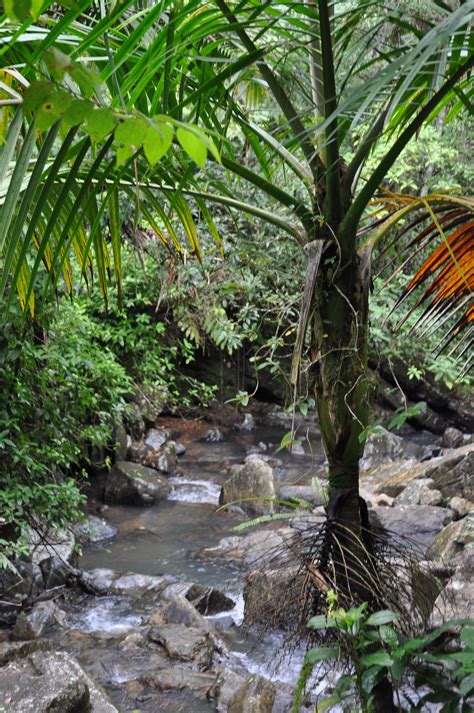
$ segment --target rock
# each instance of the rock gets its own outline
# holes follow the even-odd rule
[[[236,429],[242,431],[251,431],[255,429],[255,422],[254,418],[251,413],[246,413],[242,422],[240,423],[236,423],[235,426]]]
[[[451,449],[461,447],[464,443],[464,434],[458,429],[454,427],[448,427],[444,432],[442,438],[442,447]]]
[[[117,709],[111,704],[104,693],[87,673],[82,668],[75,659],[65,652],[46,652],[38,651],[20,661],[10,663],[0,670],[0,708],[17,713],[118,713]]]
[[[87,592],[95,595],[116,594],[140,595],[146,592],[156,592],[160,593],[166,589],[174,579],[170,576],[156,576],[125,572],[102,568],[97,568],[89,571],[83,570],[80,575],[80,582],[82,586]]]
[[[177,457],[184,455],[186,452],[186,448],[184,444],[179,442],[175,444],[176,455],[179,456]]]
[[[232,536],[221,540],[216,547],[205,548],[200,551],[199,555],[205,558],[212,557],[223,558],[245,567],[251,567],[257,564],[263,564],[274,556],[276,551],[284,548],[284,540],[277,532],[271,531],[259,530],[251,533],[245,536]]]
[[[200,670],[204,670],[210,667],[212,660],[214,648],[214,642],[211,636],[200,628],[192,627],[181,624],[165,624],[151,627],[148,634],[149,639],[163,646],[166,652],[170,658],[179,660],[192,662]]]
[[[7,599],[12,601],[21,602],[28,598],[36,598],[44,589],[43,576],[40,568],[37,563],[20,560],[15,562],[16,573],[6,569],[0,573],[0,599],[4,600]]]
[[[441,505],[443,501],[441,492],[435,488],[435,484],[433,480],[429,478],[423,479],[416,479],[408,483],[408,484],[396,499],[396,504],[399,505]]]
[[[148,453],[148,448],[143,441],[132,441],[129,451],[129,458],[132,462],[137,463],[141,463],[145,460]]]
[[[217,428],[210,428],[204,436],[204,441],[211,443],[216,443],[224,441],[224,436],[222,432]]]
[[[16,621],[13,630],[13,635],[15,639],[24,640],[31,640],[39,638],[44,633],[53,626],[57,624],[64,626],[66,622],[66,618],[64,612],[57,607],[52,601],[39,602],[30,612],[21,612]]]
[[[403,439],[395,434],[384,429],[383,433],[375,433],[368,436],[365,443],[364,455],[360,462],[360,470],[366,470],[374,466],[388,461],[399,460],[404,456],[405,445]]]
[[[42,561],[46,559],[54,556],[67,563],[72,563],[77,557],[76,544],[74,535],[72,531],[62,529],[58,530],[48,529],[44,529],[39,525],[34,529],[29,527],[27,535],[29,540],[30,555],[33,562],[38,564]]]
[[[224,668],[219,673],[209,693],[209,696],[213,701],[217,711],[227,712],[230,700],[245,683],[245,678],[232,669],[228,668]]]
[[[158,449],[165,444],[169,437],[169,435],[165,430],[153,428],[148,431],[144,440],[146,446],[153,451]]]
[[[108,523],[105,519],[90,515],[86,517],[85,521],[76,523],[72,528],[79,542],[84,543],[94,543],[109,540],[116,536],[118,531],[116,527]]]
[[[186,598],[190,601],[200,614],[207,616],[231,610],[235,607],[235,602],[229,597],[218,589],[211,587],[205,587],[195,583],[186,594]]]
[[[23,641],[13,641],[0,643],[0,668],[10,662],[25,658],[36,651],[48,651],[52,650],[54,645],[52,641],[46,640],[27,640]]]
[[[453,561],[460,553],[467,544],[474,541],[474,525],[468,517],[451,523],[440,532],[435,537],[427,552],[427,559],[434,560],[441,560],[448,563]]]
[[[189,690],[200,698],[207,698],[210,691],[214,685],[216,677],[215,673],[199,672],[193,671],[178,665],[171,668],[164,668],[154,671],[146,673],[140,677],[140,681],[146,685],[157,689],[161,691],[167,691],[174,690],[178,691]]]
[[[276,689],[274,684],[270,681],[256,674],[249,676],[231,698],[227,709],[228,713],[265,713],[271,713],[275,699]]]
[[[127,430],[132,436],[132,438],[139,442],[145,432],[145,422],[140,408],[138,404],[133,402],[128,404],[124,417],[124,422]]]
[[[453,512],[445,507],[403,505],[396,508],[376,507],[369,510],[369,516],[372,524],[380,526],[389,532],[394,539],[401,538],[410,540],[424,552],[428,549],[438,532],[453,520]]]
[[[128,436],[127,432],[123,423],[117,423],[115,429],[115,439],[114,452],[115,460],[118,461],[124,460],[127,458],[128,450]]]
[[[173,441],[169,441],[158,450],[148,452],[144,460],[145,465],[166,474],[172,473],[175,469],[177,464],[177,458],[176,445]]]
[[[265,498],[265,500],[252,500],[248,502],[238,503],[245,511],[252,515],[273,514],[274,503],[266,499],[275,499],[275,493],[273,479],[273,472],[270,466],[260,459],[255,459],[242,466],[235,467],[234,474],[223,484],[219,502],[221,504],[231,503],[242,499],[253,498]]]
[[[311,486],[297,485],[284,485],[279,488],[278,493],[278,499],[287,501],[298,502],[302,500],[318,506],[322,504],[321,494],[315,491]]]
[[[464,498],[459,497],[455,496],[450,500],[449,505],[450,509],[454,511],[456,515],[462,518],[467,515],[474,510],[474,503]]]
[[[461,564],[448,582],[445,588],[438,597],[435,602],[430,620],[430,626],[435,627],[439,626],[445,621],[456,618],[474,618],[474,548],[470,547],[466,547],[462,553]]]
[[[470,500],[474,500],[474,484],[472,476],[474,469],[474,444],[468,444],[460,448],[451,451],[445,456],[420,463],[409,462],[400,462],[388,469],[377,469],[375,475],[378,479],[380,484],[376,487],[376,492],[384,492],[393,497],[397,497],[409,483],[415,479],[430,478],[434,483],[434,487],[441,491],[444,499],[449,499],[455,496],[459,496]]]
[[[371,501],[372,506],[377,507],[393,507],[394,502],[394,498],[393,498],[388,495],[384,493],[380,493],[372,496]]]
[[[164,409],[168,398],[168,390],[162,385],[157,385],[144,384],[135,386],[133,394],[132,400],[137,406],[141,416],[145,422],[153,425]]]
[[[211,625],[183,595],[175,594],[159,609],[154,613],[150,619],[150,624],[180,624],[210,632],[214,631]],[[163,595],[166,598],[166,589]]]
[[[104,492],[104,497],[107,502],[138,505],[150,505],[156,501],[165,498],[171,490],[169,483],[154,470],[138,464],[121,461],[115,465],[107,479]]]
[[[302,443],[295,442],[292,446],[291,445],[290,451],[293,456],[303,456],[305,455],[305,451],[304,447]]]
[[[244,622],[249,625],[255,624],[269,626],[285,630],[290,629],[301,619],[301,609],[300,596],[293,596],[294,592],[302,593],[304,589],[305,574],[298,565],[292,565],[285,568],[281,567],[276,569],[268,567],[261,567],[252,571],[246,576],[243,595],[245,604],[244,613]]]

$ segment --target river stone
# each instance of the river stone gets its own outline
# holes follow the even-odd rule
[[[160,415],[166,405],[168,397],[168,390],[162,385],[157,385],[143,384],[135,386],[132,398],[132,400],[137,406],[141,416],[145,422],[153,425]]]
[[[380,526],[389,532],[393,539],[406,539],[414,543],[424,552],[429,548],[438,532],[451,522],[454,516],[452,511],[446,508],[421,505],[416,506],[410,505],[402,505],[394,508],[376,507],[369,509],[369,516],[372,524]]]
[[[136,441],[140,441],[145,432],[145,422],[139,405],[133,402],[128,404],[124,417],[124,422],[127,430]]]
[[[43,591],[44,587],[43,579],[41,569],[37,563],[19,560],[15,562],[16,573],[9,570],[3,570],[0,574],[0,599],[21,602],[28,598],[35,598]]]
[[[49,651],[53,649],[54,643],[48,640],[25,640],[23,641],[18,641],[4,642],[0,643],[0,667],[4,666],[8,663],[22,659],[37,651]]]
[[[90,515],[86,517],[85,521],[76,523],[72,528],[79,542],[84,543],[95,543],[109,540],[116,536],[118,531],[116,527],[108,523],[105,519]]]
[[[423,479],[416,479],[410,482],[398,496],[395,501],[397,505],[430,505],[434,506],[441,505],[443,501],[442,493],[435,488],[435,483],[430,477]]]
[[[302,593],[304,589],[305,574],[298,565],[275,568],[261,567],[248,573],[245,579],[243,595],[245,604],[244,613],[244,622],[249,625],[255,624],[269,626],[273,628],[290,629],[301,619],[301,608],[299,598],[295,593]]]
[[[457,448],[462,446],[464,442],[464,436],[463,432],[458,429],[454,427],[448,427],[444,432],[442,438],[442,448]]]
[[[118,713],[117,709],[110,703],[105,694],[87,673],[82,668],[75,659],[65,652],[49,652],[37,651],[21,661],[11,662],[0,670],[0,709],[10,710],[16,713]]]
[[[64,612],[60,609],[51,601],[39,602],[30,612],[21,612],[17,618],[13,631],[14,638],[18,640],[33,640],[38,638],[44,634],[48,629],[57,624],[64,626],[66,622],[66,617]]]
[[[448,563],[452,561],[462,551],[465,546],[474,541],[474,522],[470,522],[470,518],[466,517],[464,519],[451,523],[437,534],[427,552],[427,558],[431,560],[441,560]]]
[[[229,713],[267,713],[271,713],[275,699],[276,689],[274,684],[270,681],[256,674],[247,677],[245,681],[230,699],[227,711]]]
[[[474,547],[466,547],[462,553],[460,565],[443,590],[436,600],[430,620],[430,626],[435,627],[439,626],[445,621],[456,618],[474,618]]]
[[[251,431],[255,429],[255,421],[253,415],[247,412],[244,416],[243,421],[235,424],[235,429],[242,431]]]
[[[180,624],[202,630],[213,634],[214,630],[210,622],[206,620],[184,596],[180,595],[174,595],[154,613],[150,619],[150,624]],[[165,591],[164,596],[167,596]]]
[[[285,485],[279,487],[278,494],[278,499],[295,502],[302,500],[318,506],[322,504],[321,494],[316,492],[311,486],[297,485]]]
[[[114,451],[115,461],[125,460],[127,458],[128,450],[128,435],[125,427],[123,423],[120,422],[116,424],[114,438],[115,436]]]
[[[169,435],[165,430],[159,429],[154,428],[149,430],[148,429],[144,442],[147,447],[153,451],[158,449],[165,444],[169,437]]]
[[[154,451],[148,451],[143,462],[147,466],[152,468],[165,474],[170,474],[175,470],[177,463],[177,456],[176,445],[173,441],[169,441],[159,449]]]
[[[211,673],[194,671],[178,665],[171,668],[161,668],[155,671],[149,672],[142,675],[139,680],[145,684],[162,691],[178,690],[176,691],[188,690],[200,698],[207,698],[209,693],[215,683],[216,673]]]
[[[238,503],[248,514],[255,516],[273,513],[274,505],[272,501],[275,497],[272,467],[260,459],[256,459],[246,463],[242,466],[235,466],[233,475],[223,484],[220,496],[219,503],[224,504],[248,498],[264,498],[272,500],[254,500]]]
[[[221,539],[217,546],[203,549],[199,552],[200,557],[222,558],[233,562],[247,568],[258,564],[260,565],[266,562],[274,556],[275,552],[284,548],[284,539],[275,531],[258,530],[245,536],[233,536]]]
[[[203,440],[209,443],[216,443],[224,441],[224,436],[221,430],[215,427],[208,430],[204,435]]]
[[[204,670],[210,667],[212,660],[214,648],[214,642],[209,633],[199,628],[188,626],[181,624],[166,624],[162,625],[156,625],[151,627],[148,634],[150,640],[162,645],[170,658],[193,663],[199,670]]]
[[[457,515],[461,518],[467,515],[474,510],[474,502],[467,500],[467,499],[455,496],[450,500],[449,505],[450,509]]]
[[[213,587],[205,587],[199,584],[193,584],[186,594],[186,598],[190,601],[200,614],[207,616],[231,610],[235,607],[235,602],[225,594],[219,590]]]
[[[39,525],[35,529],[31,528],[27,528],[27,535],[29,542],[30,555],[33,562],[38,564],[44,560],[53,556],[57,557],[64,562],[71,563],[77,559],[77,552],[74,532],[62,529],[57,530],[51,529],[42,529]]]
[[[171,487],[165,478],[158,475],[155,470],[138,464],[123,461],[116,463],[106,481],[104,497],[107,502],[138,505],[151,505],[157,500],[164,499],[171,492]]]
[[[103,568],[98,568],[87,571],[85,570],[80,573],[80,582],[82,586],[87,592],[95,595],[116,594],[143,594],[147,592],[156,592],[160,593],[174,580],[170,575],[158,576],[139,574],[131,572],[124,572]]]
[[[404,455],[405,444],[402,438],[393,433],[383,429],[383,432],[371,434],[366,439],[363,458],[360,461],[360,470],[366,470],[384,462],[402,459]]]
[[[208,695],[213,701],[217,711],[226,712],[230,701],[238,690],[245,684],[245,678],[232,669],[228,668],[224,668],[219,673]]]

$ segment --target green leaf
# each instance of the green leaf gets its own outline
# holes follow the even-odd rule
[[[38,110],[35,121],[35,125],[38,130],[44,130],[48,128],[61,118],[64,112],[72,101],[72,97],[67,92],[59,91],[50,95]]]
[[[44,54],[47,67],[53,79],[59,82],[64,78],[65,73],[71,70],[73,66],[70,57],[56,48],[54,46],[53,48],[46,50]]]
[[[31,9],[31,0],[5,0],[4,5],[6,14],[10,20],[15,21],[23,22],[28,19]]]
[[[340,652],[339,647],[321,646],[310,649],[305,656],[305,663],[309,663],[313,664],[319,661],[328,660],[333,659],[338,657]]]
[[[71,78],[75,81],[79,88],[83,97],[90,99],[94,94],[97,78],[89,71],[82,66],[74,64],[69,71]]]
[[[334,627],[334,623],[331,623],[325,615],[320,615],[313,617],[308,621],[307,626],[309,628],[315,630]]]
[[[24,91],[24,103],[23,103],[25,114],[33,114],[56,90],[54,86],[50,82],[42,81],[32,82],[28,88]]]
[[[392,611],[388,610],[381,610],[374,613],[369,616],[366,622],[367,625],[372,626],[380,626],[386,624],[393,623],[399,619],[399,615]]]
[[[98,142],[105,138],[114,128],[116,124],[115,119],[110,109],[104,108],[93,111],[87,118],[87,122],[88,132],[92,141],[94,142]]]
[[[117,126],[114,135],[115,141],[118,145],[117,152],[117,166],[123,163],[140,149],[147,135],[149,124],[141,117],[134,117],[126,120]]]
[[[385,667],[393,665],[393,659],[387,652],[383,651],[379,651],[374,653],[365,655],[361,659],[361,663],[365,666],[374,666]]]
[[[370,694],[375,686],[383,675],[383,671],[380,667],[375,665],[363,671],[361,678],[361,682],[362,688],[367,694]]]
[[[143,142],[144,152],[147,159],[152,166],[153,166],[166,154],[170,147],[172,142],[174,133],[173,129],[170,125],[163,123],[149,125]]]
[[[205,164],[207,156],[207,148],[205,142],[200,138],[191,130],[180,127],[177,130],[177,138],[181,146],[193,161],[201,168],[203,168]]]
[[[474,627],[464,627],[461,631],[460,635],[462,640],[470,647],[468,648],[474,649]]]
[[[94,106],[91,102],[75,99],[69,105],[62,117],[63,127],[66,129],[82,124],[87,117],[94,111]]]
[[[470,674],[463,679],[459,685],[459,691],[462,696],[467,696],[474,688],[474,673]]]

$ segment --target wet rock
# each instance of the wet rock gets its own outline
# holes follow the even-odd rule
[[[430,478],[416,479],[410,482],[396,499],[396,505],[430,505],[434,506],[441,505],[443,501],[442,493],[435,488],[435,482]]]
[[[235,607],[235,602],[229,597],[218,589],[211,587],[205,587],[194,583],[187,593],[186,598],[190,601],[200,614],[207,616],[231,610]]]
[[[148,431],[144,440],[145,445],[152,450],[158,450],[165,444],[169,437],[169,433],[161,429],[152,428]]]
[[[77,552],[74,532],[61,529],[62,530],[45,529],[38,524],[34,529],[29,527],[27,535],[29,542],[30,555],[33,562],[38,564],[42,561],[53,556],[58,558],[64,562],[72,564],[77,558]]]
[[[75,535],[79,542],[84,543],[94,543],[109,540],[116,536],[118,531],[116,527],[108,523],[105,519],[90,515],[86,517],[84,522],[76,523],[72,528]]]
[[[305,455],[305,451],[304,447],[302,443],[295,442],[292,446],[291,445],[290,451],[293,456],[303,456]]]
[[[282,549],[284,544],[283,538],[276,531],[270,531],[260,530],[245,536],[234,536],[222,539],[217,546],[209,548],[205,548],[200,551],[199,556],[206,558],[211,557],[223,558],[245,567],[251,567],[257,564],[262,564],[266,562],[274,556],[276,550]]]
[[[66,617],[64,612],[60,609],[51,601],[39,602],[30,612],[21,612],[16,621],[13,630],[13,635],[15,639],[24,640],[32,640],[38,638],[55,625],[65,626],[66,622]]]
[[[124,415],[124,422],[127,430],[132,436],[133,440],[139,441],[144,436],[145,430],[145,422],[140,408],[138,404],[133,402],[127,405],[127,409]]]
[[[366,470],[380,464],[388,461],[399,460],[404,456],[405,444],[402,438],[384,429],[383,433],[375,433],[368,436],[365,444],[364,455],[360,462],[360,466],[361,470]]]
[[[71,656],[64,652],[35,652],[25,659],[10,663],[0,670],[0,707],[19,713],[118,713],[116,708],[111,704],[104,693],[93,680]]]
[[[177,457],[184,455],[186,451],[186,448],[184,444],[179,442],[175,444],[176,455],[179,456]]]
[[[22,659],[37,651],[51,651],[54,645],[52,641],[44,640],[26,640],[24,641],[20,641],[4,642],[0,643],[0,667],[4,666],[8,663]]]
[[[322,504],[321,494],[316,492],[311,486],[297,485],[284,485],[279,488],[278,493],[278,498],[287,501],[298,502],[302,500],[318,506]]]
[[[41,570],[37,563],[25,561],[15,561],[16,572],[5,570],[0,573],[0,599],[5,600],[7,599],[17,603],[21,602],[28,598],[35,598],[43,591],[44,587],[43,578]]]
[[[380,526],[389,532],[395,540],[407,538],[425,552],[432,543],[436,535],[453,520],[453,512],[446,508],[427,506],[402,505],[396,508],[376,507],[369,510],[369,514],[372,524]]]
[[[209,443],[216,443],[224,441],[224,436],[220,429],[216,428],[212,428],[208,430],[204,436],[204,440]]]
[[[444,432],[442,438],[442,447],[451,449],[461,447],[464,443],[464,436],[463,432],[458,429],[454,427],[448,427]]]
[[[253,415],[247,412],[244,416],[243,421],[235,424],[235,429],[242,431],[251,431],[255,429],[255,421]]]
[[[427,552],[427,558],[431,560],[441,560],[449,563],[453,561],[461,552],[465,546],[474,541],[474,524],[470,522],[469,518],[465,518],[451,523],[437,534]]]
[[[172,595],[169,600],[156,611],[150,619],[150,624],[181,624],[203,630],[210,633],[215,633],[212,624],[204,618],[188,600],[183,595]],[[162,596],[166,597],[166,590]]]
[[[271,713],[275,699],[276,689],[274,684],[270,681],[254,673],[246,679],[244,683],[235,693],[230,700],[227,711],[230,713],[249,713],[250,710],[253,713]]]
[[[459,497],[455,496],[450,500],[449,505],[450,509],[458,516],[462,518],[467,515],[474,510],[474,503],[464,498]]]
[[[82,586],[87,592],[95,595],[116,594],[143,594],[147,592],[155,592],[162,593],[173,579],[171,576],[156,576],[125,572],[102,568],[97,568],[89,571],[82,571],[80,577],[80,582]]]
[[[246,576],[243,595],[245,604],[244,613],[244,622],[249,625],[257,624],[285,630],[291,628],[299,621],[301,614],[300,596],[291,596],[294,592],[302,593],[304,588],[304,573],[300,571],[300,567],[292,565],[285,568],[262,567],[252,571]]]
[[[371,502],[372,506],[377,507],[393,507],[395,499],[384,493],[380,493],[371,497]]]
[[[214,642],[211,636],[200,628],[192,627],[181,624],[165,624],[151,627],[148,634],[150,640],[163,646],[166,652],[170,658],[193,663],[199,670],[204,670],[210,667],[212,660],[214,648]]]
[[[173,441],[169,441],[158,450],[154,451],[149,451],[146,455],[144,461],[145,465],[166,474],[172,473],[175,469],[177,464],[177,456],[176,445]]]
[[[116,461],[124,460],[127,458],[128,450],[128,436],[127,432],[123,423],[118,423],[115,428],[115,434],[114,455]]]
[[[474,548],[468,547],[463,550],[460,565],[454,574],[448,582],[445,588],[438,597],[435,602],[430,620],[430,626],[435,627],[440,625],[445,621],[456,618],[474,618]]]
[[[116,463],[107,479],[104,492],[104,497],[107,502],[138,505],[152,505],[155,501],[166,498],[171,490],[169,483],[154,470],[138,464],[122,461]]]
[[[132,441],[129,451],[129,457],[132,462],[141,464],[146,458],[149,449],[148,448],[143,441]]]
[[[162,385],[158,385],[142,384],[135,387],[133,392],[132,401],[136,404],[143,419],[148,424],[153,425],[162,412],[166,405],[168,397],[168,390]]]
[[[218,711],[226,712],[230,701],[236,693],[245,683],[245,678],[232,669],[228,668],[223,668],[219,673],[209,693],[209,697],[213,700],[215,706]]]
[[[252,515],[273,514],[274,504],[270,499],[275,499],[273,472],[270,466],[262,460],[256,459],[246,463],[242,466],[235,466],[233,475],[223,484],[219,502],[224,504],[248,498],[257,499],[246,502],[238,503],[245,511]]]
[[[169,668],[162,668],[158,670],[147,673],[140,677],[140,681],[146,685],[157,689],[161,691],[181,691],[188,690],[200,698],[207,698],[209,693],[215,682],[216,675],[212,673],[193,671],[180,665]]]

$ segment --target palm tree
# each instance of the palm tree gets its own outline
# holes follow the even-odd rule
[[[365,550],[366,507],[359,495],[359,461],[363,453],[370,383],[367,361],[372,251],[399,221],[414,213],[413,228],[426,218],[430,224],[416,236],[417,246],[439,237],[441,246],[410,286],[410,291],[442,267],[430,289],[433,316],[444,317],[447,309],[459,312],[454,333],[472,322],[472,268],[466,256],[472,241],[472,198],[442,194],[414,198],[380,194],[384,177],[423,125],[445,110],[448,117],[472,106],[472,20],[474,0],[468,0],[453,9],[444,2],[421,3],[412,13],[409,6],[386,7],[384,3],[317,0],[277,2],[172,1],[136,6],[129,2],[53,12],[36,23],[29,15],[14,31],[4,23],[0,30],[4,56],[9,62],[2,82],[4,115],[10,125],[0,157],[3,203],[0,219],[0,250],[4,258],[0,292],[17,289],[24,306],[32,311],[38,271],[43,260],[53,287],[63,278],[67,289],[72,290],[71,248],[86,280],[94,268],[106,297],[111,249],[120,286],[120,195],[127,196],[167,248],[183,249],[170,216],[176,214],[195,254],[200,250],[192,206],[196,204],[214,236],[219,240],[208,206],[214,202],[262,218],[302,246],[307,264],[291,378],[296,386],[302,350],[308,334],[320,429],[328,461],[330,541],[339,587],[357,599],[370,597],[366,582],[372,560]],[[233,195],[225,181],[225,172],[274,201],[271,212]],[[388,149],[370,174],[361,178],[364,164],[378,142],[389,138]],[[206,183],[205,157],[222,165],[222,177]],[[253,112],[251,99],[263,95],[272,115],[261,120],[263,112]],[[239,158],[229,137],[239,131],[249,149]],[[108,215],[108,233],[104,233],[104,215]]]

